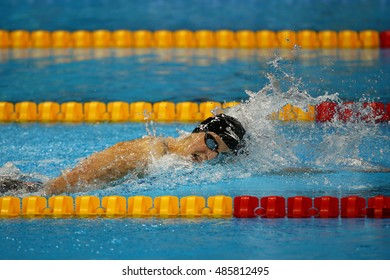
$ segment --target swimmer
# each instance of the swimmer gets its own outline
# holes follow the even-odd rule
[[[81,191],[83,187],[90,185],[106,183],[118,180],[130,173],[141,175],[145,172],[152,159],[157,159],[169,154],[174,154],[190,160],[194,162],[199,163],[213,159],[221,153],[225,153],[236,154],[243,147],[244,143],[243,139],[245,132],[243,125],[236,119],[230,116],[224,114],[220,114],[203,121],[194,129],[192,133],[184,137],[175,138],[149,137],[118,143],[102,151],[93,154],[82,161],[74,168],[51,180],[45,184],[44,189],[47,195],[52,195],[67,192]],[[13,188],[16,182],[13,182]]]

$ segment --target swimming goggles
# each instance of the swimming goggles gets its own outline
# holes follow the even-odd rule
[[[204,140],[207,147],[211,150],[219,154],[218,149],[218,143],[213,135],[209,134],[210,133],[205,132],[205,136]]]

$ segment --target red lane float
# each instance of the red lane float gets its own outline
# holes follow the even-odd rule
[[[234,198],[234,216],[238,218],[252,218],[256,217],[255,211],[259,206],[259,198],[252,196],[239,196]]]
[[[338,198],[329,196],[324,196],[322,197],[318,197],[314,199],[314,208],[318,210],[318,218],[337,218],[339,215],[339,202]]]
[[[260,200],[260,208],[259,208],[255,211],[256,215],[257,215],[263,218],[281,218],[285,217],[286,213],[286,201],[284,197],[278,196],[268,196],[266,197],[262,197]]]
[[[316,121],[319,122],[327,122],[332,121],[336,113],[336,111],[337,103],[333,102],[323,102],[317,105],[316,106]]]
[[[385,31],[381,32],[380,33],[380,47],[383,48],[390,48],[390,30]]]
[[[377,123],[380,122],[384,122],[386,119],[386,111],[385,104],[378,102],[364,102],[363,105],[362,116],[362,120],[367,122],[371,122],[373,121]]]
[[[370,218],[390,218],[390,197],[380,196],[375,196],[377,197],[369,198],[368,201],[368,206],[366,210],[366,216]]]
[[[377,123],[390,121],[390,104],[386,104],[379,102],[365,102],[361,103],[355,102],[345,102],[338,104],[335,102],[323,102],[316,105],[316,118],[315,118],[317,122],[329,122],[338,120],[344,122],[355,122],[360,121]]]
[[[317,214],[317,210],[313,208],[313,202],[312,198],[307,197],[303,196],[296,196],[294,197],[289,197],[287,201],[288,207],[287,214],[288,218],[308,218],[316,215]]]
[[[390,104],[387,104],[386,107],[385,115],[384,116],[383,121],[387,122],[390,121]]]
[[[364,217],[365,213],[366,204],[366,200],[362,197],[356,196],[350,196],[346,197],[341,198],[341,217],[344,218],[359,218]]]
[[[346,122],[353,121],[357,121],[358,111],[356,107],[354,102],[343,102],[342,104],[338,106],[338,117],[341,121]]]

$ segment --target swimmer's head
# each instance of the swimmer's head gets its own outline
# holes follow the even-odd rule
[[[206,132],[212,132],[218,135],[230,150],[236,153],[244,146],[244,142],[243,138],[246,132],[242,124],[236,119],[230,116],[223,114],[219,114],[209,118],[200,123],[194,130],[192,133]]]

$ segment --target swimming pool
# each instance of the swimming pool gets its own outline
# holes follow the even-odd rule
[[[165,195],[181,197],[192,195],[207,197],[221,194],[233,197],[243,195],[261,197],[271,195],[287,197],[299,195],[311,197],[330,195],[340,198],[350,195],[358,195],[366,198],[378,195],[390,195],[389,174],[384,169],[390,167],[389,150],[390,129],[388,123],[344,122],[325,123],[272,121],[266,117],[288,102],[301,107],[326,100],[363,102],[374,101],[389,103],[390,53],[385,49],[313,50],[231,49],[4,49],[0,50],[0,99],[14,103],[29,100],[37,103],[50,100],[61,103],[72,101],[82,102],[99,101],[106,103],[119,100],[127,102],[143,101],[154,102],[165,100],[177,103],[183,101],[242,101],[243,105],[232,108],[232,113],[244,121],[251,136],[250,155],[233,159],[220,158],[209,163],[196,165],[168,157],[153,164],[149,176],[139,179],[129,177],[103,188],[70,195],[125,196],[143,195],[154,197]],[[22,218],[0,219],[1,259],[389,259],[390,227],[388,219],[317,219],[313,218],[301,219],[216,219],[104,218],[61,219],[41,218]],[[152,134],[175,137],[194,128],[195,123],[17,123],[12,122],[0,124],[0,173],[22,179],[45,181],[77,163],[82,158],[118,142]],[[32,1],[18,17],[2,17],[5,26],[34,30],[39,28],[76,30],[80,25],[90,29],[105,28],[113,29],[131,25],[135,28],[156,28],[152,20],[130,17],[124,22],[123,9],[116,9],[119,16],[105,24],[98,21],[111,16],[113,11],[102,14],[110,5],[108,1],[99,1],[100,7],[90,8],[87,2],[67,6],[61,2],[45,4],[50,14],[62,13],[73,19],[61,24],[57,22],[46,26],[48,17],[27,16],[41,4]],[[286,5],[297,10],[296,17],[285,17],[286,21],[275,21],[275,14],[261,19],[272,29],[293,28],[340,29],[335,20],[313,21],[301,6],[313,6],[332,17],[332,0],[329,5],[301,1],[294,5],[286,1]],[[254,13],[229,27],[224,11],[214,12],[223,4],[214,0],[213,17],[217,14],[219,19],[211,22],[199,20],[210,16],[200,13],[204,1],[196,1],[194,8],[199,17],[191,18],[183,25],[179,19],[164,22],[161,28],[176,29],[185,27],[190,29],[230,27],[234,29],[246,28],[257,29],[259,22],[252,25]],[[378,1],[362,16],[364,0],[348,11],[368,20],[365,25],[354,17],[348,17],[348,27],[355,29],[373,28],[379,30],[388,23],[386,1]],[[169,8],[182,6],[180,1],[171,1],[161,14],[152,11],[160,7],[154,1],[148,19],[158,16],[158,22],[170,16]],[[230,1],[240,10],[257,10],[257,1],[248,1],[249,8],[238,1]],[[288,173],[282,169],[312,167],[310,172]],[[273,4],[267,1],[262,8],[274,11]],[[10,194],[20,197],[28,196],[24,191]],[[18,1],[3,3],[7,9]],[[91,20],[98,9],[101,18]],[[81,13],[69,13],[73,8],[80,8]],[[247,89],[260,93],[247,95]],[[81,14],[87,15],[88,20],[80,18]],[[240,16],[230,9],[230,15]],[[340,8],[351,3],[345,1]],[[303,21],[299,14],[306,15]]]
[[[313,197],[325,195],[340,197],[351,195],[367,197],[378,195],[389,195],[389,173],[383,172],[366,173],[361,171],[389,166],[389,128],[387,124],[351,123],[337,123],[331,124],[263,121],[259,110],[277,110],[279,102],[285,101],[307,103],[329,91],[328,99],[339,90],[341,99],[358,101],[363,96],[388,101],[386,77],[389,73],[386,51],[368,51],[377,55],[377,60],[363,60],[362,50],[346,51],[347,57],[354,52],[354,60],[343,60],[343,51],[337,51],[333,57],[318,51],[301,51],[299,55],[275,61],[275,54],[271,50],[266,57],[255,51],[242,53],[235,50],[221,51],[207,52],[207,66],[200,63],[204,58],[204,51],[192,50],[191,56],[181,50],[151,50],[117,58],[113,49],[105,58],[96,58],[93,50],[88,50],[92,55],[86,60],[70,59],[76,57],[72,51],[68,57],[53,55],[37,57],[31,49],[27,58],[15,58],[12,50],[2,64],[12,69],[9,75],[15,75],[15,86],[30,76],[37,86],[32,86],[32,95],[38,95],[41,100],[69,101],[71,96],[52,91],[57,86],[56,77],[61,76],[76,93],[79,85],[86,89],[85,97],[80,93],[77,101],[90,100],[88,93],[92,87],[94,96],[105,102],[116,100],[137,100],[135,96],[147,96],[147,100],[154,101],[164,100],[167,94],[173,102],[206,100],[208,91],[216,92],[211,96],[220,100],[249,100],[242,91],[246,88],[255,90],[265,88],[269,83],[264,76],[269,73],[279,80],[284,92],[295,90],[292,96],[278,96],[273,92],[263,95],[257,94],[239,113],[249,122],[258,116],[258,122],[250,125],[256,145],[248,158],[223,164],[223,160],[197,166],[169,159],[155,163],[149,176],[136,180],[129,178],[100,190],[93,190],[72,196],[86,194],[99,196],[118,195],[126,196],[143,195],[154,197],[165,195],[183,196],[194,195],[206,197],[222,194],[230,196],[251,195],[259,197],[273,195],[288,197],[298,195]],[[279,219],[275,220],[259,219],[115,219],[94,218],[86,219],[0,219],[4,259],[269,259],[388,259],[388,220],[366,219]],[[61,170],[71,167],[81,158],[120,141],[141,137],[154,129],[156,135],[177,136],[183,131],[191,131],[194,125],[190,123],[89,123],[70,124],[14,123],[2,123],[2,138],[1,172],[21,178],[44,181],[58,175]],[[278,171],[286,167],[308,167],[316,168],[315,172],[291,174]],[[100,75],[112,75],[113,80],[102,84],[96,83]],[[360,84],[361,74],[367,79],[375,79],[374,85]],[[335,79],[352,67],[354,73],[341,80]],[[301,96],[303,90],[313,93],[313,97]],[[29,93],[23,82],[19,91],[25,90],[23,97]],[[144,88],[133,86],[143,78]],[[16,103],[21,97],[8,93]],[[120,87],[127,82],[134,90]],[[149,74],[142,78],[140,67]],[[58,58],[65,59],[66,63],[57,64]],[[323,60],[329,61],[329,66],[324,67]],[[290,79],[284,79],[286,73],[290,73]],[[303,70],[311,68],[312,75]],[[111,89],[110,95],[102,94]],[[159,88],[164,89],[161,97]]]

